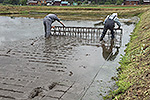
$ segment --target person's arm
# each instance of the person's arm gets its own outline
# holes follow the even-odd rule
[[[50,26],[53,28],[55,28],[55,26]]]
[[[118,30],[119,28],[120,30],[121,24],[118,18],[117,19],[116,17],[115,22],[118,26]]]
[[[62,21],[59,21],[61,20],[57,18],[57,21],[61,24],[62,24],[64,28],[65,26]]]
[[[104,24],[105,24],[107,19],[108,19],[109,15],[108,14],[103,23]]]
[[[64,28],[65,26],[61,20],[60,22],[63,26]]]
[[[60,22],[60,19],[56,16],[55,15],[54,20],[56,20],[61,24],[62,24],[64,28],[65,26],[61,20]],[[52,28],[55,28],[55,26],[52,26]]]
[[[63,26],[64,27],[66,26],[60,21],[58,22],[61,23]],[[55,26],[52,26],[52,28],[55,28]]]
[[[65,26],[61,20],[60,22],[60,19],[56,16],[55,15],[55,20],[56,20],[61,24],[62,24],[64,28]]]

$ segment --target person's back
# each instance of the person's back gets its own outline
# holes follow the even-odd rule
[[[105,26],[106,27],[109,29],[113,29],[115,25],[115,23],[113,19],[109,19],[109,17],[106,21]]]
[[[53,23],[56,19],[59,23],[60,21],[60,19],[54,14],[49,14],[44,18],[47,18],[51,20],[52,22]]]
[[[100,41],[102,41],[105,36],[106,33],[108,29],[110,30],[112,35],[111,38],[114,39],[114,31],[113,30],[115,26],[115,22],[118,26],[119,29],[121,25],[117,17],[117,13],[113,13],[112,15],[108,15],[105,20],[104,23],[104,27],[103,32],[101,36]]]

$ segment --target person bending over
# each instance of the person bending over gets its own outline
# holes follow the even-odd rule
[[[61,20],[60,22],[60,19],[56,16],[58,15],[53,14],[49,14],[45,17],[44,17],[43,21],[45,32],[45,36],[46,38],[50,37],[51,33],[51,28],[54,28],[56,26],[51,26],[53,22],[57,21],[64,26],[62,27],[66,27],[65,26]]]
[[[102,34],[100,38],[100,41],[102,41],[105,36],[106,33],[108,29],[111,31],[111,36],[112,34],[111,38],[114,39],[114,32],[115,22],[118,26],[118,29],[120,29],[121,25],[119,20],[117,16],[117,13],[113,13],[112,15],[108,15],[105,20],[104,23],[104,28]]]

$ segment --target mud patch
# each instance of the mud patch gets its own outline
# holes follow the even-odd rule
[[[53,82],[52,84],[48,86],[49,90],[51,90],[59,83]]]
[[[15,100],[15,98],[10,96],[0,95],[0,97],[4,98],[9,99]]]
[[[44,89],[40,87],[36,87],[38,88],[33,89],[28,97],[29,99],[33,99],[34,97],[39,96],[42,94],[43,90]]]

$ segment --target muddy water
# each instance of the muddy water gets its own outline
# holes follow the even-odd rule
[[[111,90],[115,88],[114,84],[115,82],[111,80],[111,77],[115,76],[117,72],[116,69],[119,65],[120,55],[124,53],[125,45],[130,41],[129,35],[133,30],[135,26],[134,24],[128,24],[122,23],[131,20],[129,19],[121,19],[123,32],[122,41],[121,46],[117,47],[112,46],[111,41],[106,39],[103,43],[100,43],[99,40],[94,41],[88,38],[84,39],[78,37],[66,36],[52,36],[48,39],[43,38],[44,32],[43,28],[42,19],[26,18],[20,18],[0,17],[0,65],[0,81],[1,79],[0,88],[0,94],[1,92],[0,100],[6,98],[13,99],[11,98],[20,99],[24,99],[31,98],[36,100],[40,98],[40,100],[59,100],[57,99],[66,100],[101,100],[104,95],[108,94],[109,90]],[[100,25],[94,26],[98,21],[63,21],[66,26],[77,26],[100,27],[104,27]],[[41,87],[44,96],[33,96],[32,90],[37,89],[37,87]],[[59,23],[55,22],[54,25],[59,25]],[[106,44],[111,44],[107,47]]]

